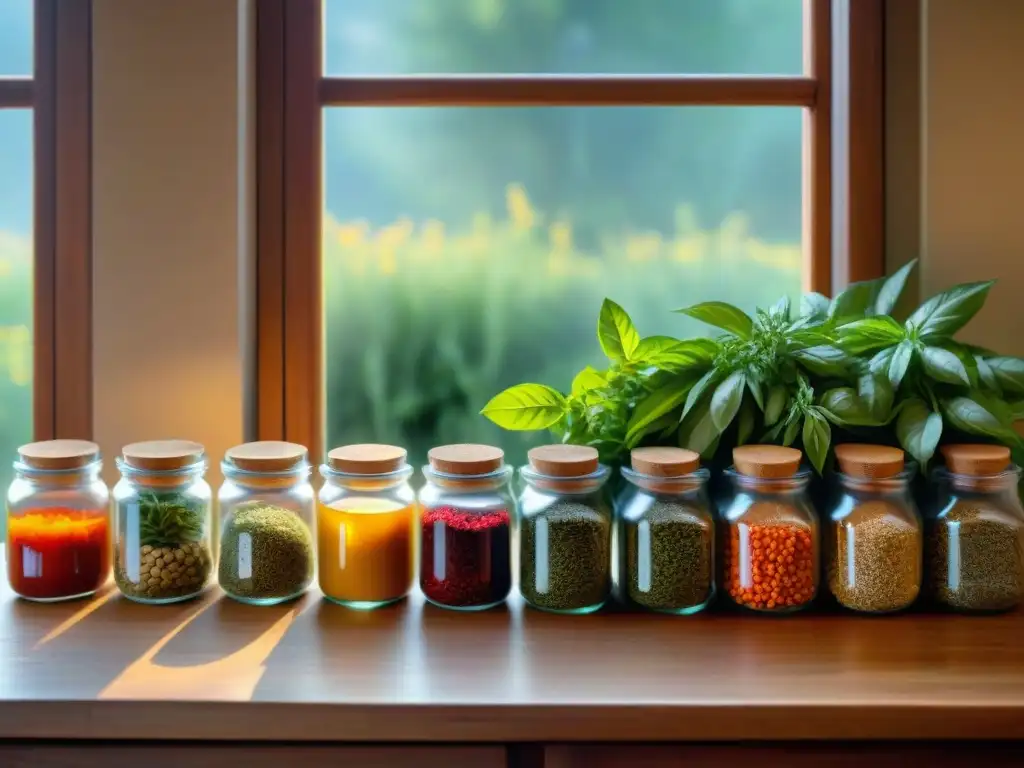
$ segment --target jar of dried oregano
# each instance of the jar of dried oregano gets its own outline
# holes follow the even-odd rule
[[[801,467],[802,455],[797,449],[766,445],[746,445],[733,450],[734,467],[726,472],[732,483],[732,495],[722,512],[723,535],[721,539],[722,589],[736,605],[756,611],[774,613],[794,612],[806,607],[815,599],[818,586],[818,519],[807,492],[811,471]]]
[[[622,467],[621,474],[628,483],[618,500],[619,520],[618,533],[621,591],[632,605],[661,612],[686,615],[695,613],[706,607],[714,593],[713,564],[714,524],[706,491],[709,471],[701,468],[699,454],[675,447],[645,447],[632,450],[630,467]]]
[[[840,469],[838,498],[825,525],[824,543],[828,565],[828,582],[831,593],[840,605],[853,610],[870,613],[887,613],[901,610],[911,605],[919,594],[922,578],[922,522],[909,489],[910,480],[917,465],[906,466],[903,451],[897,448],[859,444],[844,444],[836,447],[835,454]]]
[[[926,542],[929,591],[941,606],[961,611],[986,612],[1009,610],[1024,602],[1024,514],[1018,494],[1019,468],[1011,464],[1009,448],[995,445],[950,445],[941,449],[947,465],[935,471],[936,502],[926,519]]]
[[[607,601],[611,586],[612,510],[603,490],[610,473],[608,467],[599,464],[597,451],[589,447],[560,444],[533,448],[528,455],[529,464],[520,470],[525,487],[519,499],[520,515],[520,590],[528,604],[547,611],[578,614],[596,611]]]

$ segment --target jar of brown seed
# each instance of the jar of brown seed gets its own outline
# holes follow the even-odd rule
[[[936,501],[926,520],[927,581],[930,593],[941,606],[964,612],[990,612],[1010,610],[1024,602],[1024,514],[1018,494],[1020,469],[1012,464],[1009,448],[993,445],[949,445],[942,450],[947,466],[935,471]]]
[[[922,582],[923,525],[908,486],[916,466],[906,467],[903,451],[896,448],[859,444],[844,444],[836,447],[835,454],[840,469],[838,498],[827,523],[825,540],[829,589],[840,605],[852,610],[869,613],[889,613],[908,608],[918,596]]]

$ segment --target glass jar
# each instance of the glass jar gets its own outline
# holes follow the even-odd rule
[[[611,552],[613,512],[603,489],[610,473],[607,467],[599,464],[597,451],[589,447],[560,444],[534,448],[528,452],[529,464],[519,471],[525,486],[519,500],[520,515],[520,589],[527,603],[533,607],[557,613],[583,614],[599,610],[608,599],[611,587]]]
[[[839,604],[852,610],[869,613],[890,613],[907,608],[915,601],[921,589],[923,538],[922,521],[910,491],[910,481],[916,470],[916,464],[906,468],[903,450],[896,448],[872,445],[844,444],[834,448],[840,471],[838,478],[840,491],[827,524],[826,542],[829,589]]]
[[[818,519],[807,494],[811,471],[801,468],[802,453],[798,450],[779,446],[746,445],[733,450],[734,465],[727,473],[734,491],[722,515],[722,589],[735,604],[751,610],[774,613],[795,612],[810,605],[817,593],[819,576]]]
[[[941,606],[964,612],[994,612],[1012,609],[1024,601],[1024,514],[1018,494],[1020,469],[1012,464],[1008,447],[991,445],[950,445],[941,449],[947,466],[935,471],[936,503],[926,519],[926,543],[929,591]]]
[[[44,602],[67,600],[93,595],[106,581],[110,572],[109,491],[98,475],[102,465],[99,448],[95,443],[77,440],[52,440],[20,446],[14,466],[15,477],[7,492],[7,529],[6,552],[8,580],[13,592],[23,598]]]
[[[412,472],[405,449],[389,445],[361,444],[332,449],[320,471],[325,483],[320,491],[318,513],[319,581],[324,596],[334,602],[356,609],[374,609],[403,599],[412,587],[414,556],[415,497],[409,482]]]
[[[622,467],[621,474],[629,484],[619,499],[619,540],[621,590],[632,605],[661,612],[685,615],[696,613],[707,606],[714,594],[713,562],[714,542],[714,523],[706,490],[710,472],[701,468],[698,453],[679,448],[665,447],[644,447],[631,451],[631,467]]]
[[[188,441],[166,440],[136,443],[125,446],[116,463],[122,477],[114,489],[114,579],[119,589],[127,597],[137,602],[158,604],[177,602],[195,597],[203,591],[214,568],[210,537],[212,490],[203,478],[207,467],[203,445]]]
[[[224,479],[218,494],[220,522],[218,582],[228,597],[250,604],[271,605],[294,599],[304,593],[313,581],[315,570],[315,546],[313,536],[315,495],[310,480],[311,469],[305,447],[294,443],[274,441],[258,441],[235,446],[227,451],[221,466]]]
[[[432,448],[428,454],[429,464],[422,469],[427,484],[420,490],[420,587],[427,600],[440,607],[462,610],[483,610],[503,603],[511,588],[511,523],[514,513],[514,502],[507,485],[512,471],[505,463],[502,449],[483,445],[459,444]]]

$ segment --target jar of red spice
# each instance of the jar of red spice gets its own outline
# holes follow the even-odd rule
[[[102,465],[99,448],[95,443],[78,440],[52,440],[25,445],[18,449],[18,459],[14,462],[15,478],[7,493],[7,559],[8,579],[13,591],[21,597],[38,601],[58,601],[90,596],[105,583],[110,573],[109,491],[98,475]]]
[[[801,467],[802,454],[799,450],[778,446],[747,445],[733,450],[734,467],[727,471],[732,487],[732,495],[721,515],[725,533],[722,537],[723,591],[733,603],[752,610],[776,613],[794,612],[810,605],[817,593],[819,578],[819,522],[806,492],[812,472]]]
[[[423,468],[426,483],[419,493],[420,515],[420,587],[428,601],[441,607],[462,610],[483,610],[501,604],[511,589],[511,523],[515,506],[507,485],[513,470],[504,464],[504,452],[496,447],[472,444],[457,444],[432,448],[428,454],[429,464]]]

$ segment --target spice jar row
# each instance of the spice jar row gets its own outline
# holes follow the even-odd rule
[[[637,608],[677,614],[698,613],[720,592],[729,603],[760,612],[788,613],[810,606],[819,592],[819,571],[836,603],[857,612],[882,613],[904,610],[925,589],[938,603],[952,609],[986,611],[1010,609],[1024,600],[1024,515],[1016,494],[1018,471],[1000,446],[947,446],[924,522],[908,490],[913,471],[898,449],[861,445],[838,445],[835,501],[822,523],[807,496],[810,477],[798,450],[774,446],[745,446],[735,449],[731,495],[715,514],[706,495],[707,473],[694,453],[674,448],[637,448],[621,472],[625,489],[612,504],[605,487],[610,474],[591,447],[548,445],[530,451],[518,501],[507,488],[512,474],[499,448],[456,444],[431,449],[417,505],[404,448],[359,444],[332,450],[320,470],[325,482],[318,496],[312,489],[306,448],[283,442],[246,443],[228,451],[221,466],[219,558],[211,542],[212,492],[203,477],[207,465],[202,445],[180,440],[126,445],[116,463],[121,473],[110,512],[96,444],[80,441],[50,441],[21,447],[8,500],[8,576],[15,593],[33,600],[61,600],[90,595],[105,582],[113,559],[114,581],[125,596],[143,603],[165,603],[192,598],[203,590],[216,567],[219,584],[231,598],[260,605],[292,600],[310,587],[316,573],[326,598],[354,608],[374,608],[402,599],[409,591],[418,569],[420,589],[431,603],[456,610],[482,610],[502,603],[511,591],[516,550],[520,591],[530,606],[557,613],[589,613],[603,607],[616,585],[619,599]]]

